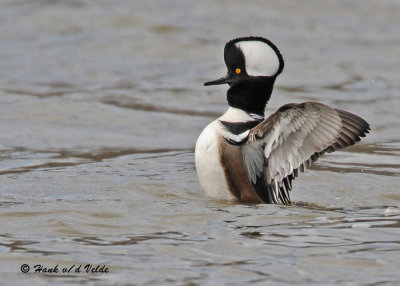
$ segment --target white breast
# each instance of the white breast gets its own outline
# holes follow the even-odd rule
[[[218,144],[221,137],[218,135],[219,125],[216,119],[206,127],[200,135],[197,141],[195,149],[195,159],[197,174],[201,185],[208,196],[219,199],[228,200],[233,200],[235,199],[229,190],[226,182],[224,170],[222,168],[220,161],[220,157]]]

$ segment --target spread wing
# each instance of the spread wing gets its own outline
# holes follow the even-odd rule
[[[302,172],[321,155],[354,144],[370,130],[368,123],[361,118],[349,112],[331,108],[323,104],[312,102],[297,104],[288,104],[283,106],[265,120],[250,130],[248,141],[242,145],[242,153],[248,175],[259,196],[268,203],[277,203],[290,204],[289,192],[292,188],[292,180],[298,176],[299,170]]]

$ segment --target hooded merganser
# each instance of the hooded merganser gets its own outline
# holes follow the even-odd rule
[[[242,37],[230,41],[225,45],[224,58],[228,71],[226,76],[216,80],[207,82],[203,85],[228,84],[227,99],[229,107],[225,113],[206,127],[197,140],[195,151],[196,168],[200,184],[208,195],[215,198],[232,200],[245,203],[257,203],[290,204],[289,192],[292,188],[292,181],[313,162],[326,152],[331,152],[352,145],[366,135],[370,129],[368,123],[358,116],[343,110],[335,109],[317,102],[292,103],[284,105],[264,120],[264,109],[270,98],[276,78],[283,71],[284,63],[281,53],[271,41],[261,37]]]

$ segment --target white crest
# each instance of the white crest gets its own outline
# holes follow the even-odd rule
[[[267,44],[263,42],[251,40],[252,41],[242,41],[234,44],[241,49],[243,53],[245,58],[246,70],[249,75],[256,76],[271,76],[275,75],[278,71],[280,66],[280,62],[276,51]]]

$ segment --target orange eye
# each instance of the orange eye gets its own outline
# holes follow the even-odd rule
[[[235,70],[236,74],[240,74],[241,73],[241,69],[239,68],[238,68]]]

